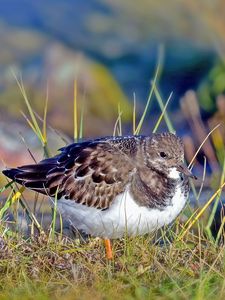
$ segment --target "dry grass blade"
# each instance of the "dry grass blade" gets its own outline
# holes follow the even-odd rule
[[[198,154],[202,147],[209,137],[220,125],[219,123],[218,125],[213,128],[207,135],[201,144],[193,157],[190,162],[188,168],[192,169],[193,165],[193,163]]]
[[[34,214],[33,214],[31,210],[24,200],[21,197],[19,198],[20,204],[26,213],[27,216],[37,229],[40,234],[45,235],[45,234],[42,228]]]
[[[199,199],[201,195],[201,193],[203,189],[204,184],[206,175],[206,168],[207,160],[205,156],[204,155],[204,159],[203,172],[202,179],[199,191],[197,195],[196,200],[199,206]],[[221,183],[222,185],[222,182]]]
[[[37,162],[33,154],[29,148],[26,142],[24,137],[23,137],[21,133],[19,133],[20,136],[22,141],[26,148],[26,149],[28,152],[31,158],[34,162],[36,165],[37,163]]]
[[[219,241],[224,230],[225,221],[225,217],[223,217],[221,224],[216,237],[215,244],[218,245]]]
[[[56,222],[57,213],[58,197],[57,199],[59,187],[57,187],[56,193],[54,199],[54,204],[53,211],[52,222],[51,231],[49,236],[49,238],[50,236],[53,241],[55,236]]]
[[[183,295],[181,296],[185,299],[189,299],[187,297],[182,290],[175,279],[173,279],[168,269],[167,271],[166,269],[159,261],[155,260],[155,261],[158,266],[171,280],[180,292]]]
[[[202,215],[209,206],[213,201],[219,193],[221,193],[222,190],[225,185],[225,181],[220,187],[212,196],[203,207],[199,212],[192,222],[190,223],[189,224],[186,229],[185,229],[183,233],[182,233],[178,236],[178,240],[181,240],[196,222]],[[183,226],[186,227],[186,226],[187,225]]]
[[[122,112],[120,111],[116,120],[115,124],[114,125],[113,136],[116,136],[116,132],[118,129],[118,135],[122,135],[121,131],[120,130],[120,121],[122,116]],[[118,127],[119,125],[119,129]]]
[[[121,110],[119,102],[118,105],[118,114],[119,118],[118,123],[118,135],[121,136],[122,136],[122,116],[123,112]]]
[[[182,230],[180,234],[182,234],[187,227],[198,213],[200,210],[200,208],[197,208],[191,215],[188,219],[184,225],[182,225]],[[179,236],[178,237],[179,239]]]

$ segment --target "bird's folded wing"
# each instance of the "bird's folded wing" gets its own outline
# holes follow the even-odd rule
[[[63,148],[61,154],[52,158],[44,160],[37,164],[24,166],[14,169],[5,170],[4,174],[24,186],[39,192],[54,197],[69,199],[87,206],[102,209],[107,209],[118,194],[124,191],[126,186],[130,179],[131,172],[134,167],[133,164],[126,154],[120,151],[116,146],[106,142],[96,142],[98,143],[76,144]]]

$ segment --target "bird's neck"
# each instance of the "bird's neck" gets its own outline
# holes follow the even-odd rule
[[[131,185],[131,192],[134,198],[140,206],[146,206],[150,208],[155,208],[164,209],[168,205],[169,205],[175,192],[175,190],[179,180],[171,178],[166,173],[158,171],[153,168],[143,167],[144,168],[139,168],[133,178]]]

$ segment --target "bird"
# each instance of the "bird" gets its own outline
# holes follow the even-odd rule
[[[109,136],[73,143],[62,148],[56,156],[42,160],[38,163],[3,170],[4,175],[27,188],[46,195],[53,199],[57,199],[57,208],[63,218],[70,221],[71,225],[79,231],[91,236],[103,238],[111,258],[111,247],[110,240],[120,238],[125,235],[134,236],[147,234],[173,222],[183,209],[187,201],[189,192],[189,178],[196,178],[184,163],[184,147],[181,138],[168,132],[149,135]]]

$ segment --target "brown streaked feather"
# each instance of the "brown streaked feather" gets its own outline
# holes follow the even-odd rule
[[[75,163],[71,169],[67,171],[67,176],[62,181],[59,189],[63,191],[65,197],[69,199],[73,199],[78,203],[101,209],[107,209],[111,203],[114,197],[124,191],[125,187],[129,180],[129,176],[130,172],[133,168],[133,166],[125,154],[122,156],[119,150],[104,142],[104,144],[97,144],[94,148],[90,148],[84,149],[85,154],[81,152],[82,160],[82,164],[75,164],[79,161],[79,156],[75,159]],[[124,161],[126,161],[126,167],[124,170]],[[115,155],[117,151],[119,155]]]
[[[62,153],[55,157],[44,160],[35,165],[24,166],[11,170],[14,174],[11,178],[23,185],[38,192],[54,197],[56,193],[58,198],[64,197],[82,204],[100,209],[105,209],[109,207],[116,196],[125,190],[126,185],[131,179],[130,174],[134,167],[131,158],[127,155],[128,147],[122,148],[121,147],[119,138],[110,138],[109,140],[105,139],[92,141],[70,145],[62,149]],[[9,177],[11,176],[6,174]]]

